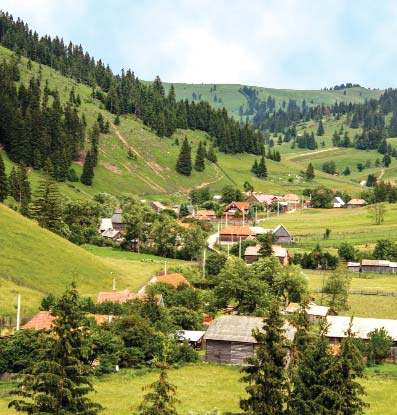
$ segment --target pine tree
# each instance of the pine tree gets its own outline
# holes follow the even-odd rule
[[[364,387],[357,380],[364,377],[364,369],[365,367],[363,357],[352,330],[353,317],[345,334],[346,336],[342,341],[340,351],[333,378],[331,377],[332,386],[337,393],[339,398],[335,413],[350,415],[363,414],[365,409],[368,405],[363,401],[362,397],[365,393]]]
[[[251,172],[256,175],[258,174],[258,163],[256,159],[255,159],[253,164],[251,168]]]
[[[210,162],[215,163],[217,163],[217,158],[214,147],[211,143],[211,145],[207,153],[207,158]]]
[[[256,172],[257,177],[265,179],[268,176],[266,164],[264,155],[262,156],[258,165],[257,174]]]
[[[315,177],[314,169],[312,163],[309,163],[306,170],[305,175],[306,179],[310,181],[314,179]]]
[[[280,306],[278,301],[273,301],[270,307],[267,315],[264,319],[263,331],[256,330],[252,333],[257,343],[257,347],[255,355],[247,359],[248,365],[241,370],[244,374],[241,380],[249,385],[245,388],[248,395],[246,399],[240,400],[240,408],[247,414],[280,415],[284,413],[284,405],[286,400],[287,388],[287,384],[285,364],[287,353],[287,346],[283,328],[284,322],[280,312]]]
[[[338,391],[330,381],[330,373],[335,373],[336,365],[336,359],[331,352],[330,345],[328,339],[325,335],[326,331],[326,327],[322,326],[319,335],[310,339],[305,338],[305,347],[301,349],[300,357],[298,359],[298,363],[292,374],[293,389],[289,397],[287,415],[305,415],[335,413],[340,413],[332,411],[339,400]]]
[[[114,124],[117,126],[120,125],[120,118],[118,114],[117,114],[114,120]]]
[[[9,406],[20,412],[25,412],[29,414],[68,414],[95,415],[102,409],[100,405],[91,401],[86,395],[94,390],[90,380],[92,370],[85,357],[90,351],[89,333],[81,306],[81,301],[76,290],[73,285],[63,295],[52,308],[51,312],[55,319],[51,330],[52,334],[49,338],[50,345],[43,353],[43,357],[34,363],[22,377],[17,389],[11,392],[19,397],[10,402]]]
[[[205,167],[205,160],[206,154],[205,149],[201,142],[200,141],[198,146],[195,160],[194,169],[199,172],[204,171]]]
[[[0,202],[4,201],[8,195],[8,179],[6,174],[4,162],[2,157],[0,153]]]
[[[319,122],[319,123],[317,131],[317,136],[323,136],[324,134],[324,127],[321,119]]]
[[[62,234],[65,227],[62,216],[62,207],[60,195],[56,183],[51,176],[47,175],[46,178],[42,179],[39,185],[33,204],[33,215],[41,226],[58,234]]]
[[[93,167],[97,166],[98,160],[98,155],[99,139],[100,133],[99,128],[97,123],[95,123],[93,127],[90,135],[91,147],[91,161],[93,165]]]
[[[86,155],[82,174],[80,178],[80,181],[84,184],[88,186],[91,186],[93,182],[94,172],[94,167],[91,153],[89,150]]]
[[[139,408],[138,415],[176,415],[177,413],[175,406],[177,402],[176,396],[176,387],[168,381],[167,366],[164,364],[158,364],[160,371],[159,379],[147,387],[150,391],[145,396]]]
[[[191,152],[191,148],[188,142],[187,137],[185,137],[181,147],[180,153],[177,162],[176,167],[176,171],[181,174],[188,176],[192,175],[191,174],[192,169]]]

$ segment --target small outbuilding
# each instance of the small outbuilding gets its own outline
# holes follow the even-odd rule
[[[305,311],[309,317],[310,321],[315,322],[317,322],[325,318],[326,318],[330,311],[329,307],[316,304],[312,302],[307,305],[307,306]],[[302,306],[298,303],[294,303],[292,302],[286,307],[285,311],[287,314],[291,314],[300,311],[301,307]]]
[[[254,329],[263,330],[263,319],[258,317],[230,315],[228,316],[222,316],[216,319],[209,327],[204,337],[206,357],[206,361],[211,362],[219,363],[236,364],[240,365],[245,363],[247,358],[252,357],[258,344],[252,334]],[[288,340],[292,341],[295,335],[296,329],[287,322],[284,324],[285,335]]]
[[[255,246],[248,246],[245,251],[244,256],[245,261],[250,264],[258,260],[262,255],[259,251],[260,251],[260,244]],[[282,246],[276,245],[272,245],[273,255],[279,259],[281,265],[286,266],[289,262],[289,257],[288,250]]]
[[[347,203],[346,207],[349,208],[356,208],[363,207],[368,204],[367,203],[364,199],[352,199]]]
[[[181,330],[177,333],[177,337],[181,342],[186,341],[190,344],[195,348],[200,348],[202,343],[203,337],[205,335],[205,331],[187,330]]]
[[[346,204],[341,197],[337,196],[333,198],[332,204],[334,208],[341,208],[345,207]]]
[[[353,262],[351,261],[347,263],[347,267],[349,271],[354,272],[360,272],[361,270],[361,266],[360,262]]]
[[[293,237],[285,227],[281,224],[279,224],[273,231],[274,241],[275,243],[280,244],[288,244],[293,242]]]

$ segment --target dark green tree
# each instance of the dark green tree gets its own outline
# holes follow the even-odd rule
[[[0,202],[3,202],[8,195],[8,179],[6,174],[4,162],[2,157],[0,153]]]
[[[385,329],[381,328],[382,329],[376,329],[369,333],[368,334],[368,341],[366,345],[367,360],[369,365],[375,365],[383,363],[390,354],[391,347],[393,346],[393,340]]]
[[[91,151],[88,151],[86,155],[85,160],[83,167],[83,171],[81,177],[80,176],[80,181],[84,184],[88,186],[91,186],[93,182],[94,172],[94,162],[93,157],[91,153]]]
[[[272,256],[273,252],[273,250],[272,246],[274,241],[274,237],[272,232],[269,232],[258,236],[258,240],[260,245],[259,253],[263,256],[268,257]]]
[[[257,174],[256,172],[257,177],[264,179],[268,176],[266,164],[264,155],[262,156],[259,163],[258,162]]]
[[[207,158],[210,162],[215,163],[217,163],[217,158],[213,144],[211,144],[208,151],[207,152]]]
[[[287,343],[283,330],[284,321],[280,312],[280,305],[277,301],[273,301],[270,306],[267,315],[264,319],[263,331],[255,330],[253,335],[258,344],[255,355],[247,360],[248,365],[242,369],[243,374],[242,382],[248,383],[246,390],[248,397],[240,400],[240,408],[247,414],[280,415],[284,413],[284,406],[286,401],[287,391],[287,382],[285,365],[287,353]]]
[[[310,181],[314,179],[315,177],[314,169],[312,163],[309,163],[305,172],[305,178]]]
[[[53,326],[50,347],[44,351],[43,359],[38,359],[24,374],[17,389],[12,392],[19,397],[9,403],[9,407],[30,414],[67,414],[96,415],[100,410],[102,406],[91,401],[86,395],[94,389],[89,379],[92,372],[91,366],[87,363],[87,357],[90,351],[89,333],[81,306],[81,302],[76,288],[72,285],[57,302],[51,311],[55,318]]]
[[[162,363],[157,365],[160,369],[159,379],[148,386],[149,392],[144,397],[143,401],[139,407],[138,415],[176,415],[177,413],[175,406],[178,401],[176,397],[176,387],[168,381],[167,368],[166,364]]]
[[[190,176],[192,171],[191,150],[191,148],[188,142],[187,137],[185,137],[181,147],[180,153],[176,164],[176,171],[181,174],[188,176]]]
[[[62,206],[61,199],[56,182],[54,180],[51,176],[47,175],[46,178],[42,179],[37,190],[33,204],[32,210],[34,218],[38,221],[39,225],[56,233],[62,235],[65,229],[65,225],[63,221],[62,212]]]
[[[324,132],[324,127],[321,119],[319,122],[319,123],[317,131],[317,136],[323,136],[325,131]]]
[[[197,149],[194,167],[195,170],[200,172],[204,170],[205,168],[205,163],[206,153],[205,148],[202,144],[200,141]]]

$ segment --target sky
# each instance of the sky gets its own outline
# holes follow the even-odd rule
[[[391,0],[167,0],[0,0],[0,8],[24,20],[41,35],[47,34],[61,36],[68,42],[79,43],[92,55],[110,65],[114,72],[119,72],[123,68],[131,68],[140,79],[150,80],[159,75],[163,81],[198,83],[236,83],[278,88],[317,89],[347,82],[357,83],[372,88],[397,87],[397,1]]]

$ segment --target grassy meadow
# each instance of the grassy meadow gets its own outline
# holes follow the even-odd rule
[[[35,222],[25,218],[0,203],[0,315],[10,314],[14,316],[16,299],[18,293],[22,294],[22,317],[29,317],[37,311],[41,299],[50,293],[60,294],[69,283],[75,281],[81,294],[95,298],[99,291],[112,289],[112,279],[116,278],[118,289],[128,288],[132,291],[138,290],[153,274],[162,269],[164,262],[158,258],[154,257],[149,260],[143,256],[106,254],[112,248],[100,248],[84,249],[69,242],[53,233],[39,227]],[[190,266],[191,262],[168,260],[169,266]]]
[[[222,413],[227,412],[239,412],[239,399],[244,396],[244,384],[239,382],[241,375],[238,367],[200,363],[184,366],[177,369],[173,369],[169,371],[170,380],[177,388],[177,396],[180,402],[176,405],[180,414],[197,413],[204,413],[216,409]],[[128,369],[95,380],[94,384],[96,392],[92,394],[92,398],[104,406],[103,415],[128,415],[136,412],[144,394],[142,388],[156,380],[159,374],[155,371],[137,370]],[[367,371],[368,376],[362,382],[367,392],[366,400],[370,406],[364,413],[368,415],[392,415],[397,404],[397,396],[394,392],[397,386],[397,375],[395,365],[389,365],[385,364],[374,369],[372,368]],[[14,414],[18,413],[7,408],[7,404],[10,399],[8,392],[14,384],[7,382],[0,382],[0,413]]]

